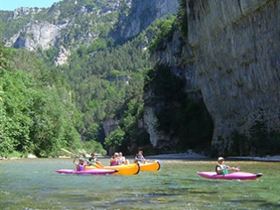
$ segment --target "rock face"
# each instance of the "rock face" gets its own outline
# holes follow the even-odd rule
[[[13,44],[13,47],[18,48],[25,48],[31,51],[34,51],[40,48],[44,50],[48,49],[55,44],[56,38],[59,34],[61,29],[59,26],[54,25],[47,22],[42,22],[40,23],[33,23],[29,24],[11,39],[11,44]]]
[[[59,53],[55,61],[55,65],[58,66],[62,65],[67,64],[68,58],[71,54],[71,51],[66,49],[62,46],[61,46],[59,50]]]
[[[260,120],[268,131],[276,130],[280,130],[280,107],[278,103],[280,99],[280,41],[279,37],[280,31],[280,2],[276,0],[235,0],[225,1],[203,0],[186,0],[186,6],[188,35],[184,38],[186,42],[185,52],[181,51],[181,61],[174,60],[173,52],[179,51],[175,40],[171,46],[167,46],[165,52],[158,52],[157,56],[160,62],[165,62],[176,67],[183,67],[186,75],[189,79],[187,90],[192,90],[197,89],[201,92],[204,102],[214,122],[214,132],[212,142],[212,148],[222,153],[230,152],[233,143],[232,138],[232,134],[236,132],[249,135],[249,130]]]
[[[193,49],[195,59],[194,63],[198,76],[198,86],[200,87],[204,100],[209,111],[214,120],[215,126],[212,145],[221,151],[230,150],[231,144],[229,138],[233,131],[238,131],[240,133],[246,133],[258,120],[262,120],[266,124],[268,129],[280,130],[280,108],[278,104],[280,97],[280,55],[279,57],[280,43],[279,37],[280,31],[280,2],[268,0],[242,0],[222,1],[200,0],[195,1],[187,0],[188,26],[188,40]],[[223,145],[219,140],[224,140]]]
[[[165,65],[171,68],[172,73],[185,82],[186,91],[190,92],[189,96],[190,95],[195,95],[200,94],[200,99],[202,94],[198,93],[199,89],[196,87],[197,83],[196,81],[194,68],[190,67],[193,65],[183,64],[184,57],[188,57],[189,60],[191,51],[184,41],[179,31],[175,31],[173,35],[171,40],[162,42],[160,47],[155,52],[153,55],[153,61],[159,65]],[[149,133],[150,141],[153,146],[158,149],[165,148],[173,148],[177,144],[179,140],[175,137],[169,133],[159,129],[160,121],[157,117],[156,113],[164,107],[163,102],[156,93],[155,87],[150,87],[146,90],[144,98],[145,98],[144,119],[146,131]],[[169,102],[172,103],[172,101]]]
[[[169,135],[157,129],[158,125],[158,120],[155,113],[156,112],[155,108],[150,106],[146,106],[145,109],[144,113],[144,117],[145,127],[149,135],[150,141],[154,148],[159,148],[167,146],[165,145],[170,145],[170,139]]]
[[[169,14],[176,14],[179,5],[177,0],[132,0],[131,10],[128,16],[122,17],[120,21],[116,30],[113,35],[116,40],[120,41],[124,41],[132,38],[139,34],[143,30],[151,24],[155,20]]]
[[[56,65],[61,65],[65,64],[72,50],[77,48],[81,45],[89,45],[95,40],[103,36],[114,26],[117,21],[117,16],[120,12],[122,5],[126,5],[129,7],[131,0],[111,0],[81,1],[69,0],[55,3],[49,8],[19,8],[12,12],[4,12],[0,11],[0,22],[3,23],[4,28],[2,37],[4,42],[7,47],[24,48],[31,51],[42,50],[46,50],[50,49],[54,51],[58,51],[52,59]]]
[[[21,18],[22,16],[33,15],[38,13],[42,10],[39,8],[33,8],[21,7],[19,8],[14,10],[13,14],[13,18],[15,19],[17,18]]]
[[[118,127],[119,123],[119,122],[113,119],[108,119],[104,121],[103,124],[103,128],[105,136],[107,136],[114,130]]]

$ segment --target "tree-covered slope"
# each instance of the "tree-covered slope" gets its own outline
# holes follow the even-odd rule
[[[0,95],[1,93],[0,106],[0,127],[1,131],[0,152],[0,156],[6,156],[12,153],[17,153],[22,155],[32,153],[40,157],[55,156],[61,153],[61,148],[67,148],[78,149],[82,147],[78,131],[81,122],[80,113],[76,108],[73,102],[72,92],[69,86],[61,74],[54,69],[47,67],[42,60],[38,59],[35,54],[25,51],[14,50],[5,48],[1,46],[0,50],[1,60]]]
[[[32,52],[22,50],[2,49],[9,52],[5,59],[10,62],[5,68],[1,82],[4,92],[3,116],[9,119],[14,117],[11,113],[7,112],[14,103],[8,103],[8,96],[16,101],[20,98],[26,101],[25,95],[31,96],[32,103],[26,102],[30,107],[20,108],[16,111],[27,118],[28,125],[21,127],[21,119],[11,120],[18,123],[18,130],[24,133],[19,136],[9,136],[13,129],[7,130],[3,141],[12,147],[3,149],[3,155],[13,151],[26,153],[32,152],[40,156],[57,155],[59,148],[71,146],[79,148],[81,142],[102,142],[109,150],[120,149],[132,152],[139,146],[149,145],[149,137],[144,127],[143,116],[144,98],[144,83],[148,71],[152,66],[149,49],[151,43],[155,44],[160,36],[162,27],[162,21],[156,22],[132,40],[121,45],[113,42],[110,35],[119,20],[119,15],[125,11],[130,12],[131,4],[138,5],[128,0],[120,1],[116,0],[108,1],[101,0],[93,1],[84,1],[64,0],[47,9],[33,8],[20,8],[13,12],[0,12],[0,31],[5,45],[17,48],[24,48]],[[9,87],[10,82],[17,84],[17,88],[12,93],[13,89]],[[31,117],[29,112],[25,113],[26,109],[34,110]],[[161,15],[159,10],[154,19]],[[25,136],[25,140],[21,142],[21,136]],[[169,14],[164,6],[165,14]],[[47,123],[37,123],[39,120]],[[35,105],[32,101],[38,101]],[[46,133],[40,135],[41,131]]]

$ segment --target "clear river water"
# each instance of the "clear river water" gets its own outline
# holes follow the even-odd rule
[[[34,209],[153,209],[166,209],[170,210],[175,209],[216,209],[280,209],[280,163],[256,162],[243,161],[237,162],[227,162],[227,165],[238,166],[244,171],[256,173],[260,172],[264,174],[261,178],[255,181],[239,181],[207,180],[196,175],[196,171],[210,171],[214,169],[215,161],[187,161],[161,160],[161,170],[155,173],[147,172],[141,172],[137,175],[133,176],[119,176],[115,175],[97,176],[87,175],[89,176],[67,175],[57,174],[55,170],[63,168],[74,168],[71,159],[41,159],[29,160],[21,159],[23,160],[4,161],[0,161],[0,209],[6,210],[21,209],[29,210]],[[103,163],[108,163],[108,160],[102,160]]]

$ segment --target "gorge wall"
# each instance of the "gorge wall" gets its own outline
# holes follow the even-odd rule
[[[179,5],[177,0],[132,0],[130,12],[127,14],[123,14],[120,19],[117,27],[113,34],[114,39],[120,42],[123,42],[136,36],[142,31],[150,25],[153,21],[166,15],[176,14]]]
[[[220,154],[231,153],[234,142],[232,138],[234,133],[250,136],[250,129],[260,122],[266,131],[280,131],[280,108],[278,103],[280,99],[280,14],[280,2],[276,0],[234,0],[226,1],[204,0],[186,0],[187,29],[187,36],[181,38],[185,40],[184,48],[178,46],[177,34],[173,34],[173,39],[163,51],[158,51],[156,55],[158,62],[165,63],[175,69],[181,69],[186,79],[186,91],[194,91],[201,92],[201,96],[214,122],[214,130],[212,140],[212,148]],[[176,55],[180,55],[180,59],[175,59]]]
[[[260,120],[264,122],[268,129],[280,129],[280,108],[278,104],[280,97],[280,74],[279,70],[280,66],[280,59],[279,55],[280,45],[280,1],[274,1],[253,0],[211,1],[207,0],[191,1],[187,1],[188,25],[188,41],[193,50],[195,60],[194,61],[198,77],[198,86],[200,87],[206,106],[214,121],[214,132],[212,145],[220,151],[230,150],[231,145],[230,136],[235,130],[241,133],[245,133]]]

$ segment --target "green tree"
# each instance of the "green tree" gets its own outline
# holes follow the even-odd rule
[[[125,133],[119,126],[118,128],[111,132],[105,139],[105,144],[108,148],[111,147],[115,148],[121,146],[124,140]]]
[[[47,70],[46,66],[31,53],[20,51],[11,50],[1,47],[1,59],[8,62],[2,62],[1,68],[0,87],[0,130],[1,134],[0,151],[0,156],[5,156],[15,151],[25,154],[30,152],[35,154],[40,157],[55,156],[59,154],[60,148],[65,147],[80,147],[80,136],[77,130],[81,120],[79,113],[72,102],[72,98],[69,94],[68,87],[61,77],[59,73],[51,69]]]
[[[184,37],[187,37],[188,35],[188,24],[187,7],[187,1],[185,0],[179,0],[179,9],[177,15],[177,25]]]

